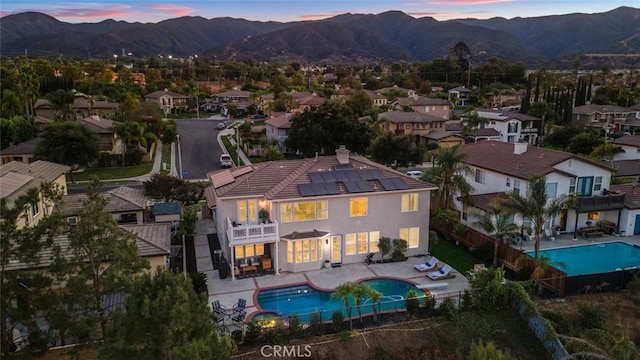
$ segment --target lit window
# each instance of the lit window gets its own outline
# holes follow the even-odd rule
[[[254,255],[254,250],[255,250],[253,245],[249,245],[245,246],[245,257],[253,257]]]
[[[345,237],[345,254],[348,255],[355,255],[356,253],[356,235],[357,234],[354,233],[350,234],[346,234]]]
[[[350,200],[350,216],[352,217],[365,216],[368,214],[368,198],[355,198]]]
[[[600,219],[600,212],[589,212],[588,215],[588,220],[594,220],[596,221]]]
[[[305,240],[302,242],[303,263],[304,261],[305,263],[310,261],[310,240]],[[295,244],[298,245],[300,244]]]
[[[318,240],[311,240],[310,243],[310,253],[311,261],[317,261],[318,259]]]
[[[317,219],[328,219],[328,201],[326,200],[320,200],[316,202],[317,208]]]
[[[238,201],[237,204],[238,216],[237,216],[239,224],[240,223],[246,223],[247,219],[247,202],[245,201]]]
[[[290,203],[282,203],[280,206],[281,218],[281,222],[285,223],[290,222],[292,222],[292,204]]]
[[[289,263],[293,263],[294,257],[294,244],[292,241],[288,241],[287,244],[287,262]]]
[[[400,234],[399,238],[407,241],[408,248],[415,248],[419,247],[419,228],[417,227],[413,227],[411,228],[401,228],[400,230]]]
[[[357,250],[358,254],[367,254],[368,252],[368,233],[364,232],[362,233],[358,233],[357,236]]]
[[[260,256],[264,255],[264,244],[256,244],[255,247],[255,255]]]
[[[402,197],[402,202],[401,211],[404,212],[413,212],[418,210],[418,195],[417,193],[414,193],[410,194],[403,194]]]
[[[243,258],[245,257],[244,252],[244,246],[235,246],[235,257],[238,258]]]
[[[294,203],[294,221],[301,221],[316,220],[316,205],[315,201],[311,201],[307,202],[298,202]]]
[[[298,263],[302,263],[302,246],[301,242],[294,242],[295,252],[295,262]]]
[[[378,231],[373,231],[369,233],[369,251],[372,252],[378,252],[379,250],[379,244],[380,232]]]

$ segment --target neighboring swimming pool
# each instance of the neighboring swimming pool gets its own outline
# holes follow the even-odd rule
[[[564,264],[564,267],[555,266],[566,272],[568,276],[595,274],[612,272],[635,267],[640,267],[640,246],[636,245],[632,245],[622,242],[609,242],[562,248],[541,250],[538,255],[548,257],[552,262],[560,262]],[[534,252],[526,252],[529,256],[534,256]]]
[[[330,298],[333,292],[317,290],[307,285],[296,286],[265,290],[261,290],[257,297],[258,305],[266,312],[275,311],[287,315],[296,314],[300,315],[321,312],[323,321],[328,321],[336,310],[341,310],[346,317],[345,305],[343,300]],[[414,285],[401,280],[389,279],[371,279],[364,282],[384,295],[379,304],[379,311],[400,310],[405,309],[405,299],[408,291],[415,290],[419,295],[423,292],[417,289]],[[363,299],[362,314],[369,314],[373,312],[370,299]],[[350,303],[353,307],[351,316],[357,316],[357,311],[355,307],[355,301],[351,298]]]

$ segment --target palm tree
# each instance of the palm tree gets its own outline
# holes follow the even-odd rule
[[[368,291],[366,295],[371,301],[374,320],[377,324],[378,320],[379,304],[383,296],[384,296],[382,292],[376,290],[370,287],[369,287]]]
[[[613,159],[616,154],[624,152],[621,146],[614,145],[612,142],[608,141],[604,143],[595,147],[590,155],[600,157],[609,161],[610,166],[613,167]]]
[[[496,202],[489,205],[486,211],[471,211],[470,215],[476,219],[473,225],[479,227],[490,235],[494,235],[496,239],[494,243],[493,266],[497,267],[498,240],[501,235],[517,231],[519,226],[512,222],[512,216],[513,214],[500,208]]]
[[[546,191],[546,177],[541,175],[535,175],[529,179],[529,189],[526,196],[523,196],[518,193],[512,192],[507,193],[505,198],[500,199],[499,203],[501,208],[508,212],[514,213],[530,219],[535,238],[535,258],[539,258],[539,249],[545,222],[553,218],[569,208],[573,201],[572,195],[562,194],[548,202]]]
[[[340,299],[344,301],[346,309],[347,315],[349,319],[350,330],[352,330],[351,306],[350,305],[349,298],[354,294],[356,285],[352,282],[347,282],[337,286],[334,293],[331,294],[331,299]]]
[[[357,308],[358,315],[361,323],[362,323],[362,302],[363,298],[367,297],[367,294],[370,292],[371,288],[368,284],[364,283],[357,283],[359,284],[355,284],[353,291],[353,295],[355,299]]]
[[[543,277],[547,270],[551,268],[566,268],[566,266],[563,262],[559,261],[552,260],[546,256],[543,256],[532,258],[530,256],[522,254],[516,261],[515,265],[517,269],[521,269],[527,267],[533,268],[530,277],[537,285],[538,283],[538,293],[541,293],[542,287],[540,281]]]
[[[463,130],[462,128],[463,135],[466,139],[470,135],[482,125],[486,124],[490,121],[486,118],[478,115],[477,111],[472,111],[465,119],[462,124],[463,124]]]
[[[460,151],[460,145],[450,147],[440,148],[435,157],[435,166],[425,172],[425,180],[438,186],[438,190],[434,193],[438,194],[439,198],[439,207],[443,209],[453,208],[453,198],[455,194],[459,194],[464,198],[468,197],[474,189],[466,182],[465,175],[470,175],[473,171],[471,167],[464,162],[467,155]]]

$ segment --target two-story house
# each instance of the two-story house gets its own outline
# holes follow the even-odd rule
[[[430,194],[436,187],[371,161],[362,156],[355,156],[342,146],[336,152],[336,156],[324,156],[306,159],[266,162],[208,173],[212,185],[206,193],[208,207],[212,208],[223,253],[233,267],[240,266],[245,259],[269,258],[269,266],[277,275],[280,271],[297,272],[322,268],[326,259],[334,264],[362,262],[369,253],[377,253],[379,238],[403,239],[408,242],[407,255],[425,254],[428,248]],[[232,279],[237,275],[232,271]]]
[[[543,228],[558,227],[560,231],[574,233],[589,221],[593,223],[604,220],[619,224],[620,213],[624,204],[624,194],[612,194],[609,190],[612,169],[604,163],[598,162],[569,153],[532,146],[524,142],[510,143],[495,141],[465,144],[460,151],[466,155],[465,162],[474,172],[465,179],[474,189],[470,203],[464,204],[458,200],[455,206],[461,211],[463,221],[472,224],[474,220],[468,217],[468,211],[472,206],[484,210],[482,205],[487,203],[488,198],[496,197],[506,192],[516,192],[526,197],[529,180],[533,175],[542,175],[546,177],[547,197],[551,199],[563,194],[572,194],[576,196],[575,206],[546,223]],[[526,227],[531,225],[528,219],[516,216],[513,222]]]
[[[447,120],[451,119],[453,114],[453,107],[450,101],[446,99],[439,99],[435,98],[421,97],[416,94],[416,95],[403,98],[396,98],[389,103],[392,108],[398,110],[402,110],[406,107],[410,107],[413,111],[429,115]]]
[[[474,109],[478,116],[487,120],[487,124],[482,124],[479,128],[494,128],[500,135],[500,141],[513,143],[523,141],[532,144],[537,144],[538,138],[538,133],[542,126],[542,119],[532,116],[515,112],[500,110]]]
[[[640,122],[636,121],[636,111],[623,107],[611,105],[606,105],[586,104],[588,105],[577,106],[572,109],[572,124],[578,128],[589,127],[597,129],[601,129],[611,133],[620,132],[626,132],[635,133],[640,127]]]
[[[616,160],[640,160],[640,135],[624,135],[620,137],[613,140],[612,144],[621,148],[624,151],[619,153],[614,154],[613,159]]]
[[[143,190],[130,187],[117,187],[102,194],[108,201],[104,210],[112,214],[114,220],[120,224],[135,224],[142,225],[145,218],[145,211],[148,211],[147,200]],[[64,195],[61,210],[67,218],[67,223],[72,226],[76,224],[78,220],[77,216],[83,207],[87,197],[87,193],[78,193],[74,194]]]
[[[471,90],[463,86],[459,86],[461,87],[456,87],[448,90],[449,101],[455,105],[453,106],[459,106],[464,107],[468,105],[471,97]]]
[[[270,117],[265,122],[265,126],[266,136],[269,141],[277,141],[279,148],[286,152],[285,141],[287,139],[291,126],[290,118],[292,113],[284,112],[280,112],[278,113],[271,113]]]
[[[112,154],[122,154],[126,150],[123,145],[122,141],[112,129],[114,122],[113,120],[105,119],[94,115],[81,119],[80,122],[84,124],[98,136],[100,153],[101,152]]]
[[[378,107],[382,106],[387,105],[388,101],[387,97],[382,94],[381,93],[369,90],[362,90],[368,95],[372,102],[374,107]]]
[[[416,139],[416,142],[422,142],[421,137],[431,132],[436,131],[444,132],[446,120],[440,117],[433,116],[429,114],[415,112],[393,111],[389,111],[378,114],[379,121],[385,132],[391,132],[397,135],[414,135]]]
[[[80,119],[94,115],[104,118],[113,118],[117,109],[117,104],[102,100],[97,100],[88,95],[80,93],[75,93],[73,104],[71,106],[74,112],[74,119]],[[34,110],[36,115],[47,119],[56,119],[58,115],[58,110],[54,109],[53,105],[51,104],[50,100],[42,98],[43,99],[37,99],[34,105]]]
[[[251,93],[247,91],[233,89],[228,91],[217,93],[212,94],[211,98],[214,104],[221,107],[225,107],[229,104],[233,104],[239,109],[247,109],[251,104],[250,97]]]
[[[182,111],[186,111],[189,107],[189,96],[183,95],[169,90],[165,88],[164,90],[156,91],[149,94],[145,95],[145,101],[148,102],[157,103],[162,110],[166,114],[171,114],[178,113]]]

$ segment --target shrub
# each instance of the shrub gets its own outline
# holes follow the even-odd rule
[[[295,338],[300,336],[302,330],[302,326],[299,317],[295,314],[293,314],[289,316],[289,333],[292,338]]]
[[[596,305],[590,304],[580,304],[578,310],[580,318],[580,322],[585,329],[603,329],[607,314],[605,309]]]
[[[244,337],[243,343],[244,345],[251,346],[257,344],[259,338],[261,333],[261,328],[257,323],[253,322],[252,322],[248,324],[247,330]]]
[[[126,152],[125,155],[125,164],[131,166],[139,165],[141,164],[144,153],[141,149],[136,146],[137,147],[129,147]]]
[[[196,272],[198,273],[189,273],[189,276],[191,280],[193,288],[196,293],[200,295],[204,295],[208,296],[207,276],[205,273],[201,272]]]
[[[469,355],[468,360],[483,360],[487,359],[498,360],[505,360],[516,359],[512,356],[507,351],[506,353],[497,348],[495,344],[491,340],[487,344],[483,344],[481,340],[478,344],[474,340],[471,344],[470,354]]]
[[[455,304],[451,298],[446,298],[440,305],[438,309],[441,314],[444,315],[447,320],[454,322],[456,322],[459,314],[458,309]]]
[[[636,274],[633,278],[627,285],[626,290],[629,295],[631,299],[635,304],[640,305],[640,276]]]
[[[407,245],[407,241],[402,239],[394,239],[393,241],[393,245],[392,260],[395,261],[402,261],[406,260],[406,258],[405,254],[407,250],[408,246]]]
[[[342,328],[344,321],[344,316],[341,310],[337,310],[333,312],[332,317],[332,323],[333,331],[338,332],[340,332]]]
[[[461,223],[456,223],[454,226],[453,230],[454,234],[459,235],[457,236],[462,236],[466,233],[468,229],[467,226]]]
[[[324,327],[322,323],[322,316],[320,312],[315,312],[311,314],[309,326],[307,330],[308,330],[309,335],[314,336],[324,335]]]
[[[383,260],[385,256],[391,252],[392,247],[391,243],[391,239],[388,237],[380,237],[378,246],[382,256]]]
[[[407,294],[406,305],[407,313],[411,315],[415,315],[418,313],[420,305],[420,300],[419,300],[417,292],[414,290],[410,290]]]
[[[289,338],[285,332],[284,328],[278,325],[276,328],[266,331],[264,335],[264,343],[273,345],[278,344],[288,344]]]

